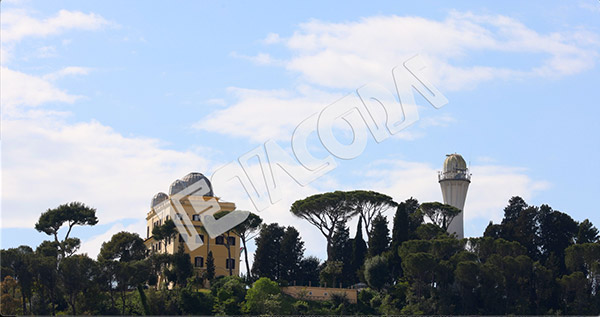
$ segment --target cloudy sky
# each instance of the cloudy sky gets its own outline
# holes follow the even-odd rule
[[[307,245],[307,253],[325,258],[325,243],[318,231],[289,213],[290,203],[312,194],[334,190],[371,189],[386,193],[399,202],[413,196],[421,201],[442,200],[437,177],[446,153],[460,153],[465,157],[473,174],[465,208],[465,235],[481,236],[489,220],[499,222],[508,198],[518,194],[534,205],[545,203],[581,221],[587,218],[600,226],[600,217],[594,200],[600,193],[599,82],[600,2],[596,0],[515,2],[457,2],[451,6],[445,1],[319,3],[311,0],[294,7],[277,2],[191,2],[171,4],[143,1],[1,1],[2,203],[1,207],[2,249],[23,244],[36,245],[48,237],[32,229],[40,213],[65,202],[80,201],[97,208],[100,221],[96,227],[77,229],[74,233],[83,240],[82,251],[95,257],[102,242],[118,231],[127,230],[145,235],[145,218],[152,196],[192,170],[208,174],[273,140],[291,153],[290,139],[297,125],[367,83],[394,90],[392,70],[416,54],[426,65],[423,74],[450,102],[438,110],[415,92],[419,121],[379,143],[369,134],[366,147],[354,160],[335,159],[336,168],[303,187],[281,176],[282,199],[258,214],[267,221],[298,227]],[[240,186],[230,183],[214,183],[215,195],[236,203],[240,209],[252,210],[253,206]],[[316,158],[329,155],[312,131],[307,147]],[[352,142],[351,129],[338,121],[335,128],[341,140]],[[253,174],[261,171],[257,161],[248,161]]]

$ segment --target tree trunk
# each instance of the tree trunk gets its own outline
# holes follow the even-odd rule
[[[229,232],[227,235],[227,241],[226,245],[228,253],[229,271],[230,276],[232,276],[232,263],[230,247],[231,247],[229,241]]]
[[[242,242],[244,249],[245,263],[247,270],[247,277],[250,282],[251,280],[251,276],[249,264],[248,259],[248,255],[246,246],[246,242],[245,239],[240,239]]]
[[[333,251],[334,253],[333,247],[330,240],[332,239],[330,237],[327,242],[327,261],[328,261],[332,260],[334,256],[333,255]]]
[[[55,316],[55,309],[54,305],[55,307],[54,300],[54,292],[53,288],[50,292],[51,302],[51,315]]]
[[[76,296],[71,295],[70,298],[70,303],[72,308],[72,312],[73,316],[74,316],[78,315],[76,313],[76,306],[75,308],[76,304],[75,299]]]
[[[125,315],[125,306],[126,298],[125,293],[126,295],[124,288],[121,292],[122,304],[122,315]]]
[[[23,313],[23,315],[26,315],[27,314],[26,307],[26,298],[24,293],[22,287],[21,288],[22,305]]]
[[[209,237],[208,232],[206,236],[207,238],[207,253],[206,258],[208,258],[208,254],[210,253],[210,235]]]

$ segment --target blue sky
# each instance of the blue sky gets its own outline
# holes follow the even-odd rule
[[[379,144],[370,139],[364,153],[352,160],[338,160],[337,168],[304,187],[284,182],[284,199],[259,214],[268,221],[297,226],[307,244],[307,252],[324,258],[325,242],[316,229],[289,214],[291,202],[325,190],[376,189],[400,201],[412,196],[422,201],[442,200],[436,176],[447,153],[461,153],[469,163],[473,175],[465,209],[465,235],[480,236],[490,220],[500,221],[505,204],[512,195],[521,195],[532,205],[545,203],[581,221],[587,218],[600,225],[600,217],[593,201],[600,192],[598,100],[600,29],[600,2],[588,0],[567,2],[557,1],[513,2],[477,1],[352,2],[326,3],[308,0],[297,6],[276,2],[180,2],[168,5],[143,1],[1,1],[2,13],[2,241],[2,249],[23,244],[37,245],[47,237],[32,228],[42,211],[76,199],[98,208],[99,225],[74,232],[83,240],[82,251],[96,255],[101,243],[121,229],[145,233],[145,217],[151,197],[192,170],[211,175],[215,170],[271,139],[288,149],[293,130],[301,121],[363,85],[373,83],[392,85],[391,69],[418,54],[427,63],[426,75],[450,102],[437,111],[418,95],[420,121]],[[242,190],[234,186],[214,184],[216,194],[246,210],[253,208]],[[314,137],[308,147],[318,156],[327,154]]]

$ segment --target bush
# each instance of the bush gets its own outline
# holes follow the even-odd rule
[[[268,278],[262,277],[255,282],[252,287],[248,290],[245,298],[246,302],[244,310],[249,313],[255,314],[276,313],[272,311],[282,299],[278,296],[280,293],[280,289],[276,282],[272,281]]]
[[[389,282],[389,270],[387,260],[384,256],[376,256],[366,260],[365,263],[364,275],[367,283],[370,287],[375,289],[380,290]]]

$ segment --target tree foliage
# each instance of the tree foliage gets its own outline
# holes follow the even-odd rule
[[[241,223],[237,226],[232,229],[240,238],[243,248],[244,257],[244,261],[246,266],[246,271],[248,276],[252,281],[251,271],[249,265],[248,252],[247,247],[247,243],[256,237],[257,233],[260,229],[260,226],[263,222],[262,218],[257,215],[253,213],[249,213],[249,214],[245,221]]]
[[[444,230],[447,230],[449,225],[452,221],[462,210],[447,204],[443,204],[438,202],[428,202],[420,205],[420,211],[431,220],[434,224],[438,226]]]
[[[367,284],[372,288],[377,290],[381,290],[389,281],[389,270],[386,256],[377,255],[366,260],[364,273]]]
[[[75,252],[79,245],[79,240],[69,240],[69,236],[73,227],[77,225],[94,225],[99,221],[95,214],[97,210],[80,202],[73,202],[61,205],[53,209],[49,209],[45,212],[41,214],[39,220],[35,225],[35,229],[48,235],[53,235],[62,256],[64,257]],[[67,231],[63,239],[59,240],[58,235],[60,228],[66,223],[67,225]]]
[[[279,299],[280,290],[278,284],[266,277],[262,277],[257,280],[247,292],[245,299],[246,299],[244,311],[253,314],[273,314],[278,312],[272,310],[274,304],[270,301],[278,301]]]
[[[352,191],[346,192],[351,202],[351,208],[357,212],[360,215],[364,222],[365,228],[367,232],[371,232],[371,224],[374,219],[389,209],[398,205],[391,197],[377,192],[364,190],[356,190]]]
[[[398,205],[388,251],[376,252],[365,261],[368,250],[362,235],[362,221],[359,217],[356,235],[351,240],[345,222],[337,222],[332,236],[333,260],[322,263],[317,257],[303,257],[304,246],[297,229],[271,224],[261,225],[255,259],[257,281],[248,289],[247,280],[232,276],[214,278],[215,266],[212,252],[207,250],[207,276],[210,280],[211,291],[198,289],[199,282],[191,274],[193,270],[190,256],[181,249],[174,254],[148,252],[141,238],[136,233],[120,232],[103,244],[97,261],[86,256],[71,253],[80,244],[75,236],[58,241],[44,241],[34,249],[27,246],[0,250],[0,308],[3,314],[28,315],[117,315],[180,315],[187,314],[210,315],[268,314],[355,315],[395,315],[418,314],[441,315],[599,315],[600,308],[600,244],[597,240],[597,230],[588,220],[578,223],[569,216],[546,205],[530,206],[520,197],[513,197],[505,209],[505,217],[499,225],[491,223],[481,238],[456,239],[436,224],[422,222],[424,212],[416,200],[410,199]],[[294,298],[280,292],[280,288],[296,281],[298,285],[318,285],[320,277],[322,286],[348,286],[360,281],[365,282],[369,287],[358,292],[358,303],[351,303],[339,292],[333,291],[328,300],[314,301],[307,292]],[[369,242],[371,250],[377,250],[373,234]],[[374,232],[380,219],[374,219],[370,233]],[[155,279],[158,274],[166,275],[167,281]],[[347,267],[354,273],[346,276]],[[399,232],[398,228],[405,228],[406,232]]]
[[[379,255],[388,250],[390,242],[388,223],[386,217],[382,215],[377,215],[373,221],[373,226],[369,235],[369,243],[368,241],[369,249],[369,256],[373,257],[374,256]]]
[[[332,240],[336,225],[341,222],[345,223],[351,218],[356,215],[359,211],[353,208],[353,203],[352,198],[348,193],[340,191],[330,192],[331,193],[317,194],[297,201],[292,204],[290,211],[297,217],[304,219],[317,228],[326,239],[327,243],[327,253],[328,259],[332,259],[333,255],[333,251]]]
[[[257,247],[254,256],[252,271],[256,276],[267,277],[276,281],[290,283],[299,279],[300,275],[300,270],[299,263],[303,257],[304,249],[304,243],[301,239],[298,231],[291,226],[286,228],[278,225],[276,222],[268,225],[263,225],[258,237],[255,239]]]

